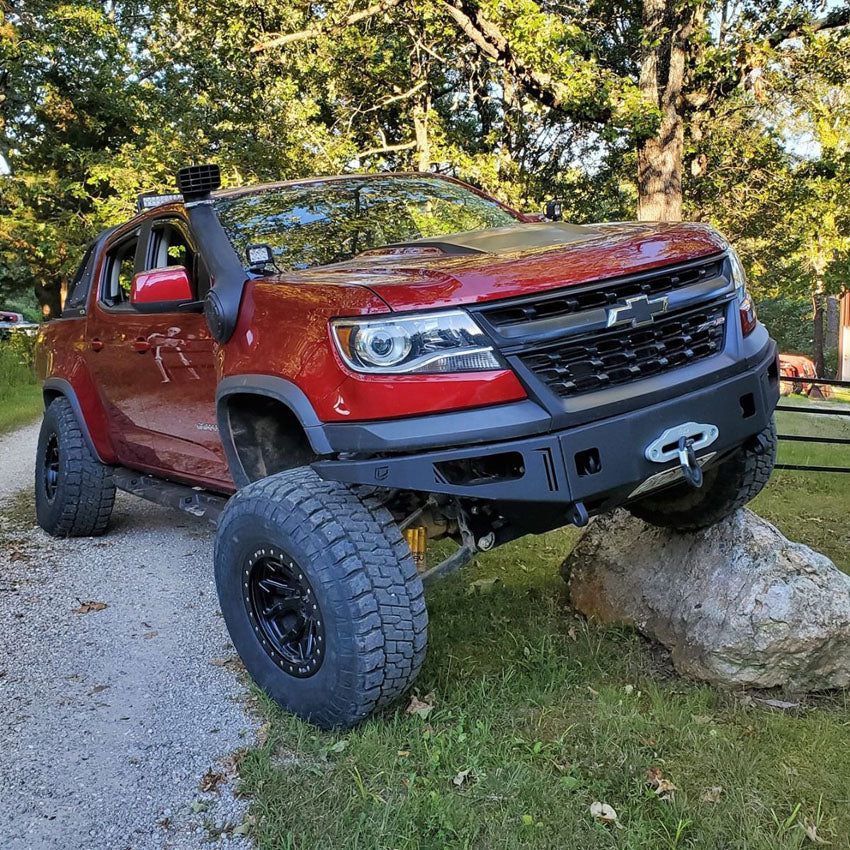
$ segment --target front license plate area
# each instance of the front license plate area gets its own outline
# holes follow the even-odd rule
[[[676,466],[658,473],[646,479],[636,488],[629,494],[628,499],[632,499],[669,485],[683,479],[683,473],[680,466]],[[716,456],[716,452],[712,452],[697,458],[697,462],[701,468],[706,465],[710,460]]]

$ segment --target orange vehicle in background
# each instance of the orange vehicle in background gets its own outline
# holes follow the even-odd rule
[[[819,397],[831,397],[832,391],[828,385],[817,385],[810,379],[817,379],[817,374],[814,363],[810,358],[801,355],[785,354],[780,354],[779,359],[781,380],[780,381],[780,393],[783,397],[793,394],[803,394],[808,396],[814,394]]]

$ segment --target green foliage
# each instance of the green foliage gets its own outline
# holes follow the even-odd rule
[[[128,217],[138,191],[170,190],[178,166],[209,158],[221,163],[227,184],[357,170],[407,170],[425,163],[468,180],[522,209],[538,210],[546,198],[562,197],[568,217],[579,222],[636,217],[636,148],[659,129],[659,106],[646,100],[639,86],[640,56],[659,45],[643,24],[641,5],[612,0],[540,3],[530,0],[450,4],[405,0],[347,26],[348,15],[362,7],[338,0],[317,7],[288,0],[230,0],[200,5],[186,1],[27,0],[4,14],[0,34],[0,152],[12,173],[0,177],[0,302],[32,290],[53,311],[86,243],[98,230]],[[839,291],[850,274],[850,38],[841,30],[807,29],[813,10],[778,0],[740,3],[730,18],[729,5],[668,2],[670,20],[690,19],[683,110],[685,125],[685,206],[688,217],[714,222],[738,243],[759,297],[801,299],[813,290]],[[451,12],[460,9],[490,40],[495,56],[476,47]],[[771,42],[772,32],[793,25],[800,36],[791,42]]]
[[[0,340],[0,434],[34,419],[41,408],[42,398],[41,390],[33,366],[34,338],[16,332],[9,340]]]

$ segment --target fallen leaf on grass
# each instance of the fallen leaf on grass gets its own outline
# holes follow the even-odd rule
[[[647,782],[659,798],[667,800],[672,798],[673,793],[678,788],[670,781],[662,776],[661,769],[657,767],[653,767],[646,771]]]
[[[466,589],[466,595],[483,594],[492,592],[496,584],[500,582],[500,578],[497,577],[493,578],[487,578],[479,579],[470,583]]]
[[[723,793],[723,788],[720,786],[713,786],[713,787],[705,791],[701,794],[700,799],[702,802],[713,803],[718,803]]]
[[[256,732],[256,747],[262,747],[267,743],[270,732],[270,723],[263,723]]]
[[[569,638],[573,641],[577,641],[577,633],[575,627],[571,626],[568,630],[567,634]]]
[[[72,611],[74,614],[86,614],[93,611],[100,611],[105,609],[108,607],[106,603],[91,600],[87,601],[78,600],[76,601],[80,602],[80,606]]]
[[[433,709],[433,694],[428,694],[421,700],[413,695],[409,704],[406,710],[408,714],[418,715],[421,719],[425,720]]]
[[[793,702],[774,699],[755,698],[755,702],[766,707],[784,711],[793,711],[798,709],[802,706],[800,702]]]
[[[805,836],[813,843],[822,845],[826,845],[830,843],[818,835],[817,830],[817,825],[812,821],[807,819],[805,823]]]
[[[239,766],[241,762],[247,753],[246,748],[240,748],[221,760],[222,769],[226,777],[234,777],[238,776]]]
[[[403,758],[409,757],[411,751],[407,750],[398,750],[397,752],[397,756]]]
[[[233,829],[231,834],[234,836],[248,836],[251,830],[253,822],[253,818],[249,816],[243,823]]]
[[[211,792],[217,790],[217,786],[224,781],[224,776],[220,773],[214,771],[210,769],[202,777],[198,787],[200,792]]]
[[[470,773],[470,769],[464,769],[466,770],[459,771],[456,776],[452,780],[453,784],[459,787],[464,784],[468,777]]]
[[[691,718],[694,723],[702,725],[707,725],[713,721],[713,717],[709,715],[691,715]]]
[[[590,807],[590,811],[592,816],[601,822],[606,823],[617,823],[617,817],[616,811],[609,804],[595,800]]]

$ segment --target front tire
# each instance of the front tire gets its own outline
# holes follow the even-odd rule
[[[694,531],[713,526],[753,499],[767,484],[776,462],[777,435],[775,422],[772,418],[770,424],[752,440],[740,448],[732,455],[716,465],[705,470],[703,486],[697,490],[683,483],[657,494],[652,494],[626,506],[633,515],[655,526],[682,531]]]
[[[425,656],[427,621],[423,588],[408,548],[388,511],[372,500],[360,498],[342,484],[324,481],[308,467],[279,473],[247,486],[231,499],[221,517],[215,545],[215,575],[221,609],[232,640],[249,673],[263,690],[284,708],[323,728],[354,726],[407,689],[417,675]]]
[[[115,488],[111,468],[98,460],[91,451],[70,402],[63,396],[54,399],[46,409],[40,432],[37,450],[35,478],[36,513],[38,524],[51,535],[58,537],[98,536],[106,531],[114,504]]]

